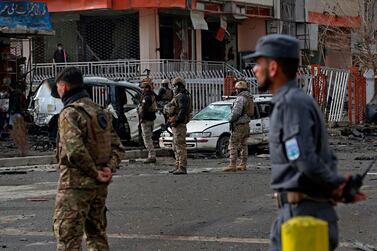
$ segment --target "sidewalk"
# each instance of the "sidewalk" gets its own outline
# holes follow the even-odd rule
[[[55,155],[46,155],[42,156],[36,156],[20,157],[4,158],[0,158],[0,167],[6,167],[27,166],[48,165],[57,164],[56,161]],[[146,149],[143,149],[139,150],[134,150],[126,151],[125,154],[124,160],[132,160],[142,158],[147,158],[148,153]],[[169,150],[161,149],[156,149],[156,153],[158,157],[160,157],[171,156],[172,154]]]

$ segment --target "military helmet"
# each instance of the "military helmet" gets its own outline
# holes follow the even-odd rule
[[[247,83],[244,81],[239,81],[235,84],[235,88],[238,89],[247,89],[248,87]]]
[[[163,79],[161,82],[161,84],[169,84],[170,83],[169,79]]]
[[[186,86],[186,80],[185,82],[184,78],[180,77],[177,77],[172,80],[172,85],[175,86],[179,84],[180,83],[184,86]]]
[[[140,83],[140,88],[144,88],[148,87],[152,88],[153,84],[152,80],[150,78],[147,78],[143,79]]]

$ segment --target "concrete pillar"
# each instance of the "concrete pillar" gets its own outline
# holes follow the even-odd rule
[[[159,51],[156,49],[159,48],[159,30],[158,9],[139,9],[139,28],[140,50],[140,60],[148,60],[159,59]]]
[[[201,61],[202,59],[202,31],[200,30],[196,30],[196,37],[195,35],[196,42],[196,46],[195,44],[196,50],[196,54],[195,58],[197,61]]]

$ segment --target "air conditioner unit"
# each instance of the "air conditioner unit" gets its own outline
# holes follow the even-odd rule
[[[246,8],[244,6],[240,6],[233,2],[226,2],[224,6],[224,12],[231,13],[234,15],[245,15],[246,13]]]

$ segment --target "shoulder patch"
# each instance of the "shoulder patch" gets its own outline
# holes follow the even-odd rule
[[[101,112],[97,114],[97,121],[99,125],[103,130],[107,128],[107,120],[105,114],[102,112]]]
[[[286,154],[289,160],[293,161],[299,158],[300,154],[300,151],[296,138],[294,137],[290,139],[286,141],[285,140],[285,144]]]

